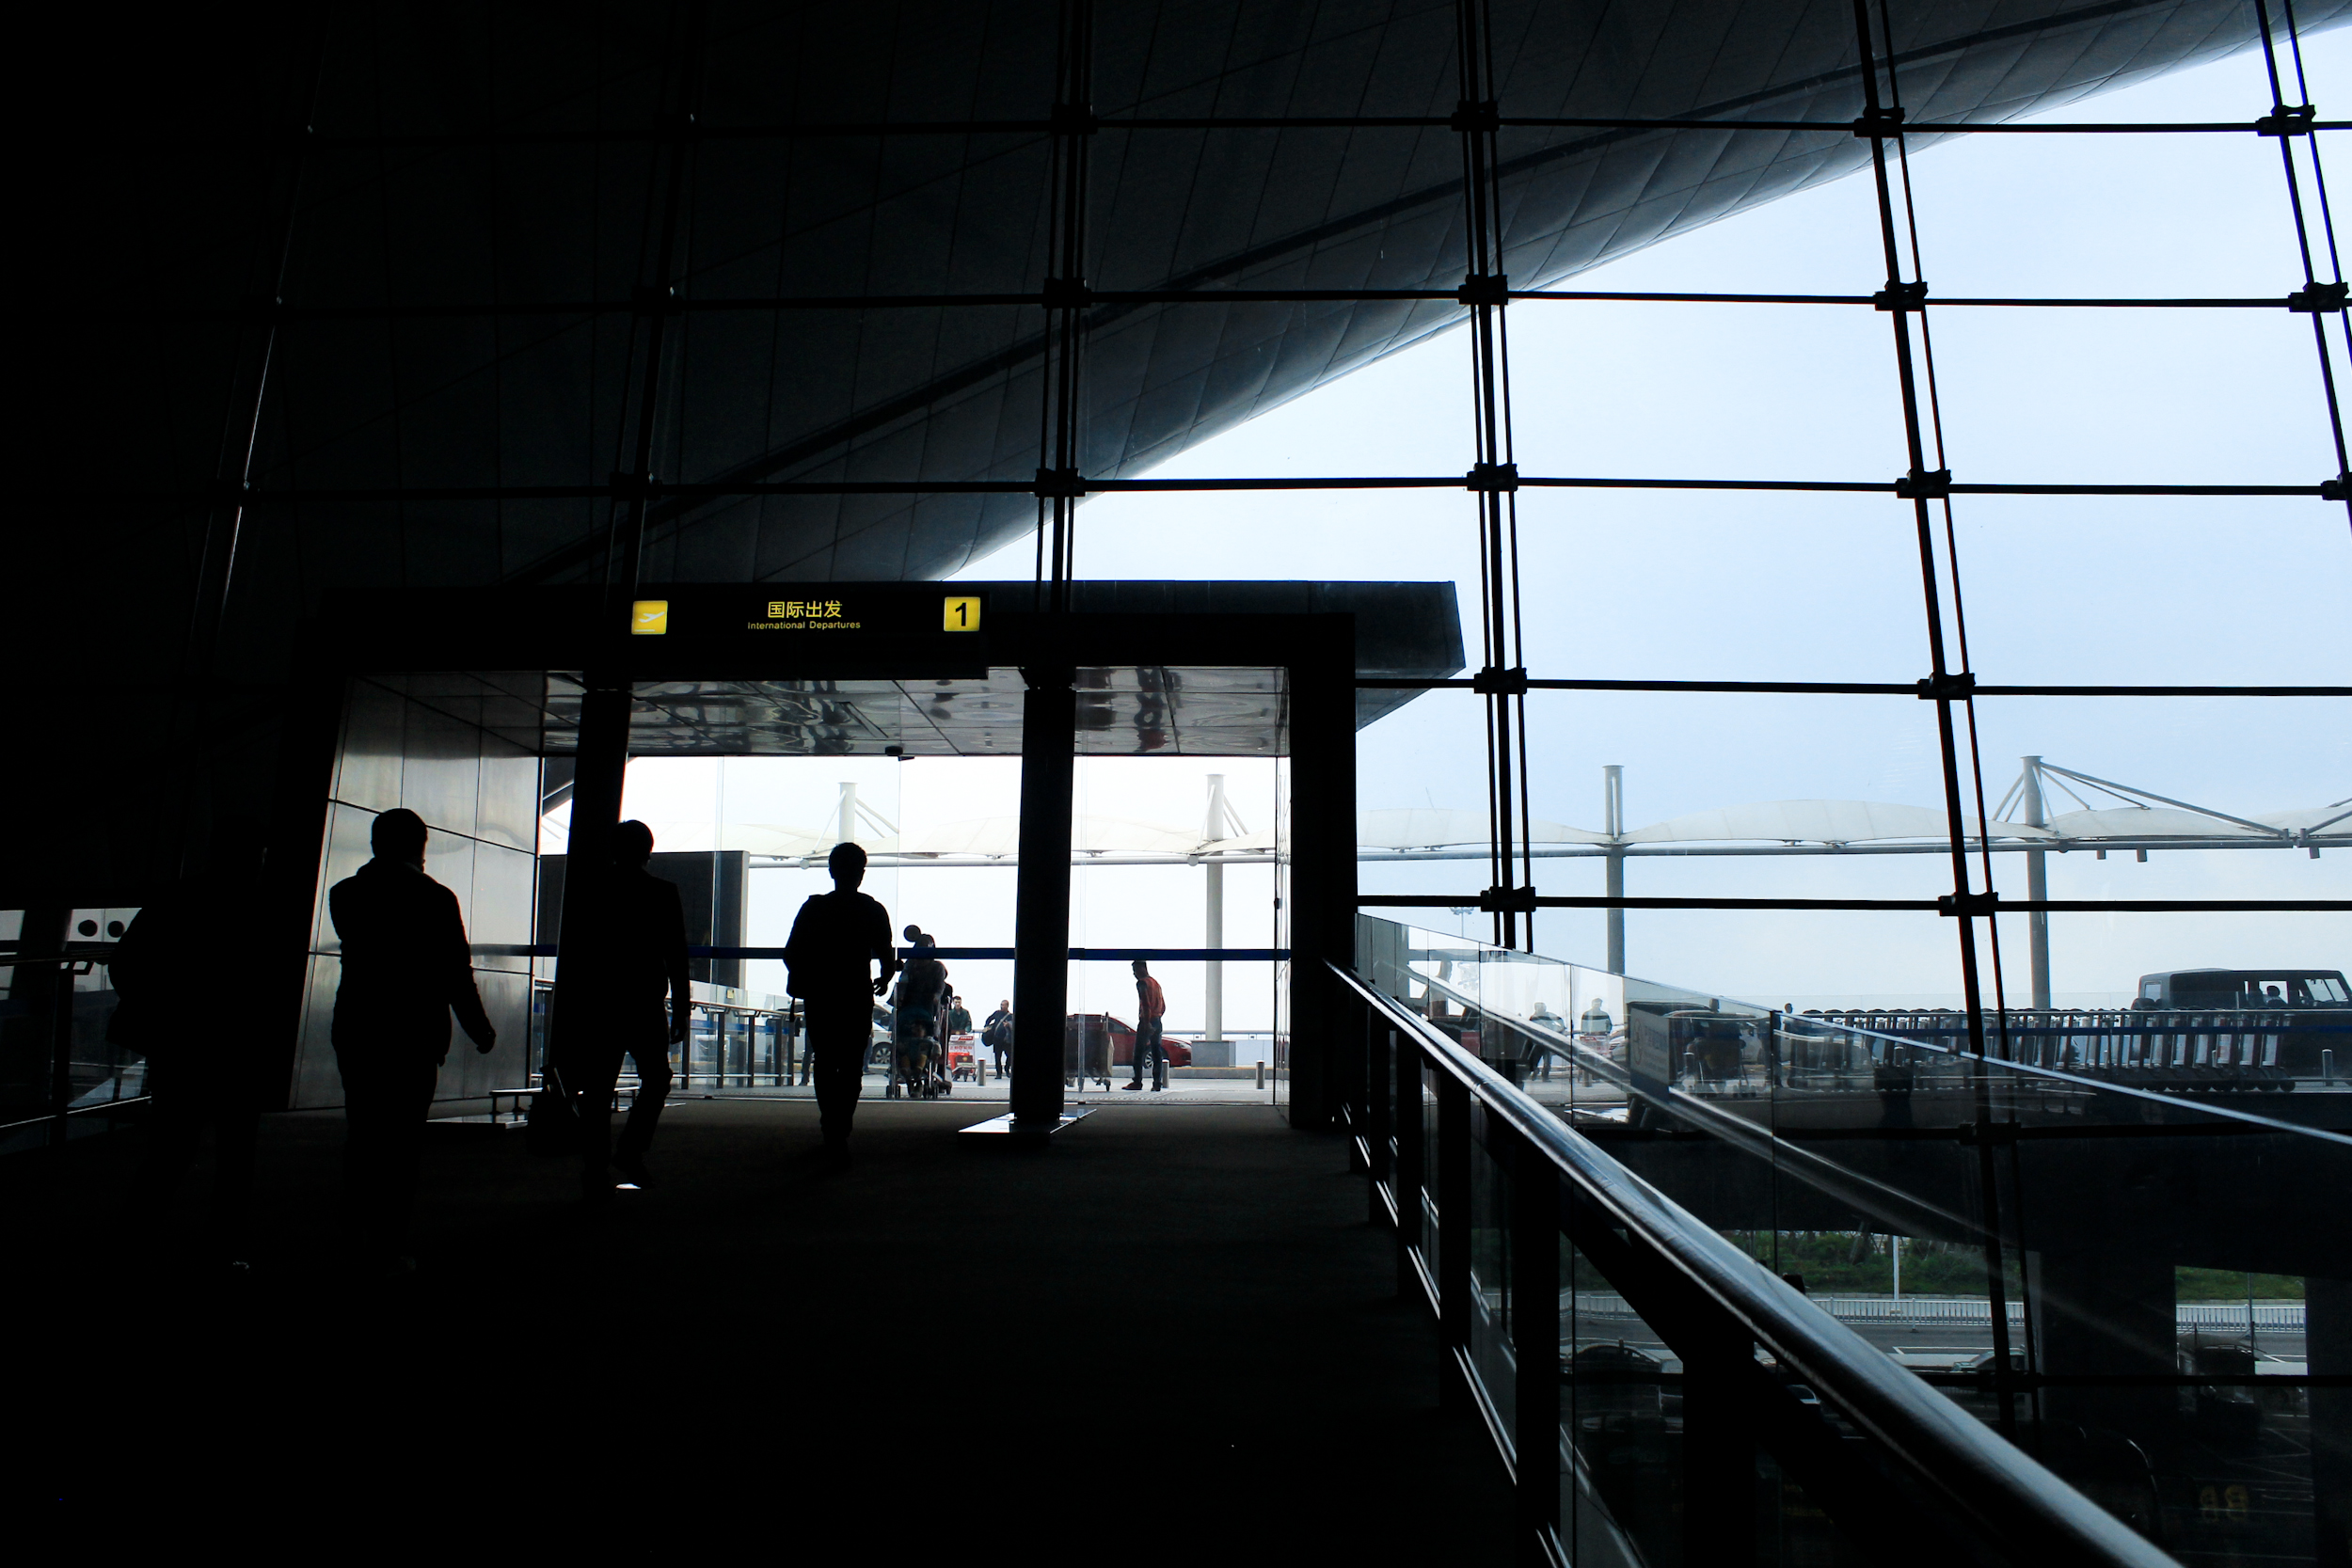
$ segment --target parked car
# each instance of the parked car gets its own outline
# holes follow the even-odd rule
[[[1075,1049],[1083,1034],[1088,1062],[1098,1065],[1106,1059],[1109,1066],[1132,1068],[1135,1061],[1135,1030],[1128,1022],[1107,1013],[1069,1014],[1065,1027],[1066,1041]],[[1164,1035],[1162,1042],[1170,1067],[1190,1067],[1193,1054],[1189,1043]],[[1107,1058],[1098,1054],[1106,1037],[1109,1049]]]

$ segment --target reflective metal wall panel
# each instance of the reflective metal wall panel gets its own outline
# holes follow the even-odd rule
[[[529,969],[529,955],[519,952],[497,952],[499,948],[519,949],[531,944],[533,921],[532,898],[535,880],[535,856],[489,843],[474,844],[471,892],[468,906],[468,935],[473,947],[475,967],[504,971]]]
[[[516,1082],[524,1063],[537,866],[535,856],[547,679],[541,673],[438,672],[374,675],[351,682],[315,899],[309,985],[290,1100],[295,1107],[332,1106],[342,1101],[329,1037],[340,943],[329,917],[328,892],[371,859],[373,818],[393,806],[416,811],[429,825],[425,872],[455,895],[472,946],[477,984],[501,1038],[498,1055],[478,1057],[460,1032],[437,1092],[441,1099],[470,1097]]]
[[[370,835],[376,810],[339,801],[330,803],[326,847],[315,900],[312,951],[323,953],[340,952],[340,941],[334,929],[328,899],[329,891],[336,883],[351,876],[372,857]]]
[[[297,1109],[333,1106],[342,1103],[342,1082],[332,1051],[331,1027],[335,993],[341,979],[340,958],[332,955],[312,955],[310,964],[289,1104]]]
[[[408,711],[402,764],[401,804],[420,814],[430,827],[469,834],[474,832],[480,771],[481,730],[464,721],[412,700]]]
[[[527,748],[494,732],[483,735],[473,836],[527,852],[536,848],[541,759],[535,753],[535,724],[532,744]]]
[[[398,691],[376,680],[361,679],[351,682],[346,694],[342,750],[336,766],[334,798],[378,812],[400,804],[405,701]]]

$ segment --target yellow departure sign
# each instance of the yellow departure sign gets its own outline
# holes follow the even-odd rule
[[[978,596],[961,596],[949,595],[944,599],[943,630],[946,632],[966,632],[977,631],[980,628],[982,601]]]
[[[633,602],[630,627],[631,635],[663,635],[667,633],[668,600],[638,600]]]

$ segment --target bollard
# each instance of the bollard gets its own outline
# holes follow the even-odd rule
[[[1265,1063],[1261,1060],[1255,1064],[1255,1087],[1262,1090],[1265,1087],[1264,1078]]]
[[[2330,1049],[2320,1052],[2323,1079],[2331,1086],[2335,1080],[2334,1052]]]

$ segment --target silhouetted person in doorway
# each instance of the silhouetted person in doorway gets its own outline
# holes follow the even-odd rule
[[[835,885],[832,893],[809,897],[797,915],[786,949],[789,992],[805,1003],[808,1039],[826,1155],[834,1163],[844,1162],[870,1040],[874,998],[884,993],[898,966],[887,912],[878,901],[859,892],[868,858],[858,845],[843,842],[831,850],[827,866]]]
[[[1137,958],[1132,964],[1136,986],[1138,1017],[1135,1036],[1132,1082],[1123,1086],[1130,1091],[1142,1089],[1147,1059],[1152,1062],[1152,1086],[1155,1093],[1167,1087],[1168,1063],[1162,1038],[1166,1003],[1160,983],[1149,974],[1147,961]]]
[[[673,1083],[667,1048],[687,1039],[692,1004],[682,897],[676,885],[649,872],[655,836],[642,820],[620,822],[611,834],[612,860],[585,932],[565,934],[566,950],[586,965],[585,982],[573,993],[582,1009],[559,1026],[566,1086],[575,1096],[581,1143],[580,1180],[583,1196],[599,1202],[614,1189],[608,1165],[636,1188],[651,1185],[644,1159]],[[611,1143],[612,1103],[624,1055],[634,1063],[640,1085],[616,1148]]]
[[[460,907],[454,894],[424,873],[427,826],[413,811],[395,809],[377,816],[371,830],[374,858],[329,891],[329,913],[342,944],[342,978],[333,1013],[332,1041],[345,1093],[347,1130],[344,1171],[347,1225],[358,1262],[389,1275],[412,1270],[413,1259],[404,1256],[423,1126],[452,1039],[452,1013],[484,1054],[497,1040],[476,990]]]
[[[1009,998],[1001,1000],[998,1008],[989,1015],[984,1024],[981,1039],[993,1053],[995,1071],[1001,1079],[1006,1073],[1008,1053],[1012,1050],[1014,1018]]]
[[[145,1146],[133,1192],[139,1224],[158,1224],[197,1153],[206,1126],[215,1132],[215,1164],[210,1223],[204,1248],[207,1263],[240,1271],[249,1267],[248,1226],[259,1103],[251,1020],[220,982],[224,970],[249,965],[263,930],[258,863],[251,870],[184,880],[142,908],[121,938],[107,968],[119,1002],[107,1032],[110,1042],[143,1052],[149,1108],[142,1129]]]

